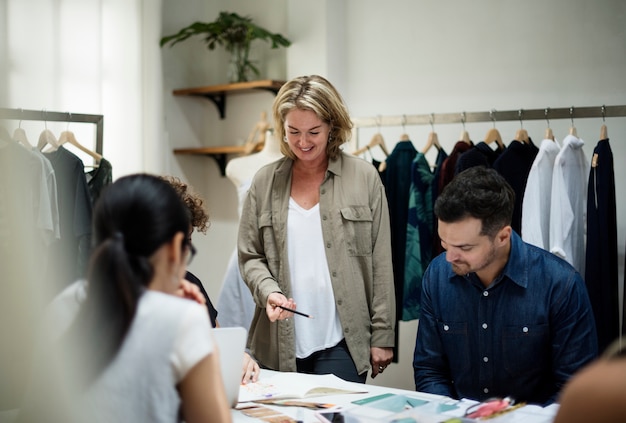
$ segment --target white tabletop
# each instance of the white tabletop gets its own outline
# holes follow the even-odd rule
[[[423,408],[436,404],[455,404],[459,406],[457,410],[438,416],[450,418],[463,415],[465,409],[476,402],[472,401],[459,401],[437,395],[372,385],[349,383],[354,386],[355,390],[366,391],[368,393],[353,393],[311,397],[300,400],[308,402],[336,404],[336,408],[342,408],[348,416],[353,415],[346,423],[353,421],[385,421],[384,414],[375,415],[380,411],[361,405],[357,405],[352,402],[384,394],[396,394],[424,400],[430,402]],[[533,406],[526,406],[496,418],[489,420],[494,423],[513,422],[536,423],[548,423],[552,422],[559,406],[555,405],[544,408]],[[317,410],[303,407],[282,406],[263,404],[263,406],[304,423],[316,423],[321,421],[314,415]],[[261,422],[263,418],[253,418],[245,415],[243,410],[232,409],[233,422]],[[269,370],[262,370],[260,381],[271,379],[273,371]],[[251,404],[252,403],[240,403],[238,407]],[[356,420],[355,415],[365,415]],[[289,376],[297,379],[296,373]],[[386,410],[379,413],[389,414]]]

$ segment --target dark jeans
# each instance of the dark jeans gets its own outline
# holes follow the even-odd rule
[[[367,371],[359,375],[347,347],[345,340],[341,340],[336,346],[324,350],[315,352],[306,358],[300,359],[296,359],[297,371],[301,373],[316,374],[333,374],[342,379],[353,382],[362,383],[366,383]]]

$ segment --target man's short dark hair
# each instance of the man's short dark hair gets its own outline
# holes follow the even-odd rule
[[[511,224],[515,198],[515,194],[512,188],[497,171],[483,166],[475,166],[461,172],[446,186],[435,202],[434,212],[438,219],[447,223],[454,223],[469,217],[480,219],[482,223],[481,235],[486,235],[492,237],[503,227]]]

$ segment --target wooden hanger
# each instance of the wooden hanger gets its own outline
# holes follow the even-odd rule
[[[80,150],[84,152],[94,158],[98,162],[103,158],[100,154],[89,149],[80,144],[75,137],[74,133],[71,131],[63,131],[59,138],[58,145],[61,145],[65,143],[68,143],[76,147]]]
[[[29,141],[24,130],[20,127],[16,128],[13,134],[13,139],[19,142],[26,147],[31,148],[33,147],[31,143]]]
[[[521,128],[516,131],[515,137],[514,139],[518,141],[520,141],[527,144],[529,143],[529,138],[528,134],[526,130],[522,128]]]
[[[379,146],[382,150],[385,155],[385,156],[389,156],[389,152],[387,148],[383,137],[382,134],[378,133],[373,138],[370,142],[370,147]]]
[[[608,139],[608,135],[607,126],[604,124],[601,125],[600,134],[600,140]]]
[[[46,129],[41,132],[37,145],[38,150],[42,151],[45,146],[49,145],[52,147],[52,151],[56,150],[59,146],[58,142],[52,131]]]
[[[466,143],[471,145],[472,143],[469,134],[466,130],[465,126],[466,118],[466,113],[462,111],[461,116],[461,120],[463,127],[463,129],[459,136],[458,140],[461,141],[466,142]]]
[[[529,137],[527,132],[523,127],[523,109],[518,110],[518,114],[520,122],[520,127],[516,132],[514,139],[521,142],[528,144],[529,142]]]
[[[569,111],[570,113],[571,125],[569,130],[569,134],[573,136],[578,137],[576,128],[574,125],[573,117],[574,107],[572,106]]]
[[[608,134],[607,127],[605,123],[605,107],[603,104],[602,109],[602,114],[603,124],[601,125],[600,134],[600,140],[608,139]]]
[[[548,115],[550,109],[549,107],[544,110],[544,112],[547,124],[546,130],[544,135],[544,139],[548,139],[554,141],[555,141],[555,138],[552,129],[550,128],[550,124],[549,120]]]
[[[403,131],[403,132],[400,137],[399,141],[410,141],[410,137],[409,136],[406,132],[405,126],[406,122],[406,115],[403,115],[402,125]]]
[[[351,154],[355,155],[359,155],[370,149],[374,147],[379,146],[385,155],[388,156],[389,154],[388,150],[387,150],[383,136],[379,133],[376,133],[367,145],[356,150]]]
[[[504,147],[504,145],[502,141],[502,138],[498,130],[494,127],[494,128],[489,129],[486,135],[485,136],[484,142],[487,144],[492,144],[490,143],[496,142],[498,146],[503,147]]]
[[[438,150],[442,149],[439,142],[437,133],[435,132],[434,123],[434,114],[431,114],[430,117],[431,131],[428,136],[427,144],[425,146],[422,150],[422,154],[426,154],[429,149],[434,146]]]
[[[460,134],[459,137],[459,141],[462,141],[468,143],[466,144],[471,144],[471,140],[467,130],[463,130]]]
[[[489,110],[489,114],[493,122],[493,128],[489,129],[483,141],[487,144],[491,144],[495,141],[500,148],[504,148],[504,144],[503,144],[501,135],[494,125],[496,125],[495,110]]]
[[[422,154],[426,154],[429,149],[434,146],[438,150],[442,149],[439,143],[437,132],[431,131],[428,136],[427,144],[425,146],[422,150]]]

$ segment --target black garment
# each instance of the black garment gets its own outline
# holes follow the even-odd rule
[[[398,142],[386,160],[386,164],[384,183],[389,207],[390,217],[392,260],[394,279],[396,306],[396,323],[401,320],[403,299],[406,244],[406,231],[407,227],[411,177],[411,166],[417,152],[411,141],[407,140]],[[394,363],[397,359],[398,331],[395,331]]]
[[[410,192],[411,174],[412,163],[417,153],[411,141],[402,141],[397,143],[386,161],[385,187],[390,213],[392,260],[394,279],[396,290],[396,314],[400,320],[402,309],[402,298],[405,264],[406,232],[408,217],[408,208]]]
[[[432,192],[433,204],[440,192],[440,181],[443,170],[443,165],[449,157],[447,153],[442,149],[438,149],[438,153],[435,162],[433,173],[434,176],[432,188]]]
[[[56,176],[60,231],[60,241],[51,247],[49,264],[54,271],[51,276],[58,291],[77,280],[85,277],[88,260],[91,252],[91,236],[92,208],[90,196],[84,171],[84,164],[80,158],[60,145],[57,150],[43,154],[50,160]]]
[[[208,311],[212,326],[216,328],[216,321],[218,313],[214,307],[201,281],[195,275],[188,271],[187,270],[185,277],[186,280],[190,282],[199,287],[202,293],[205,298]]]
[[[452,151],[448,157],[443,161],[441,168],[440,174],[438,180],[438,193],[441,193],[443,189],[454,177],[456,168],[456,164],[460,156],[464,153],[473,148],[473,144],[469,144],[463,141],[458,141],[454,146]]]
[[[437,194],[433,196],[433,201],[436,201],[437,196],[441,193],[447,184],[454,178],[455,174],[456,164],[460,156],[464,153],[473,148],[473,144],[469,144],[464,141],[457,141],[452,151],[448,157],[444,159],[436,179],[437,185]],[[444,251],[438,233],[438,221],[435,217],[434,223],[433,240],[433,250],[432,257],[435,257]]]
[[[384,169],[381,171],[379,170],[382,163],[382,162],[372,159],[372,164],[378,171],[382,182],[385,183],[386,175],[386,169]]]
[[[594,313],[598,337],[598,344],[600,353],[619,337],[618,267],[615,178],[613,156],[608,139],[599,141],[594,151],[589,178],[587,205],[587,238],[585,276],[585,281]],[[597,162],[596,167],[592,165]]]
[[[530,170],[539,150],[532,142],[530,138],[528,143],[513,140],[509,145],[500,155],[493,164],[493,168],[510,184],[515,193],[515,200],[511,226],[517,233],[521,235],[522,202]]]
[[[94,205],[104,188],[112,183],[112,166],[110,162],[104,158],[102,158],[99,163],[98,167],[86,173],[86,178],[92,203]]]
[[[471,167],[483,165],[487,167],[491,167],[495,161],[505,149],[498,145],[494,151],[486,142],[480,142],[472,148],[459,156],[455,168],[455,175]]]
[[[432,248],[431,257],[435,257],[443,251],[438,233],[438,220],[434,213],[434,204],[443,187],[442,182],[446,178],[444,175],[446,162],[452,164],[451,170],[455,168],[453,166],[456,162],[456,158],[462,153],[458,152],[464,148],[469,149],[470,145],[463,141],[458,141],[449,157],[443,149],[439,150],[436,160],[435,166],[432,193],[433,209],[433,225]],[[458,143],[461,143],[468,147],[460,146],[457,148]],[[455,157],[451,156],[455,153]],[[450,178],[451,181],[453,175]]]

